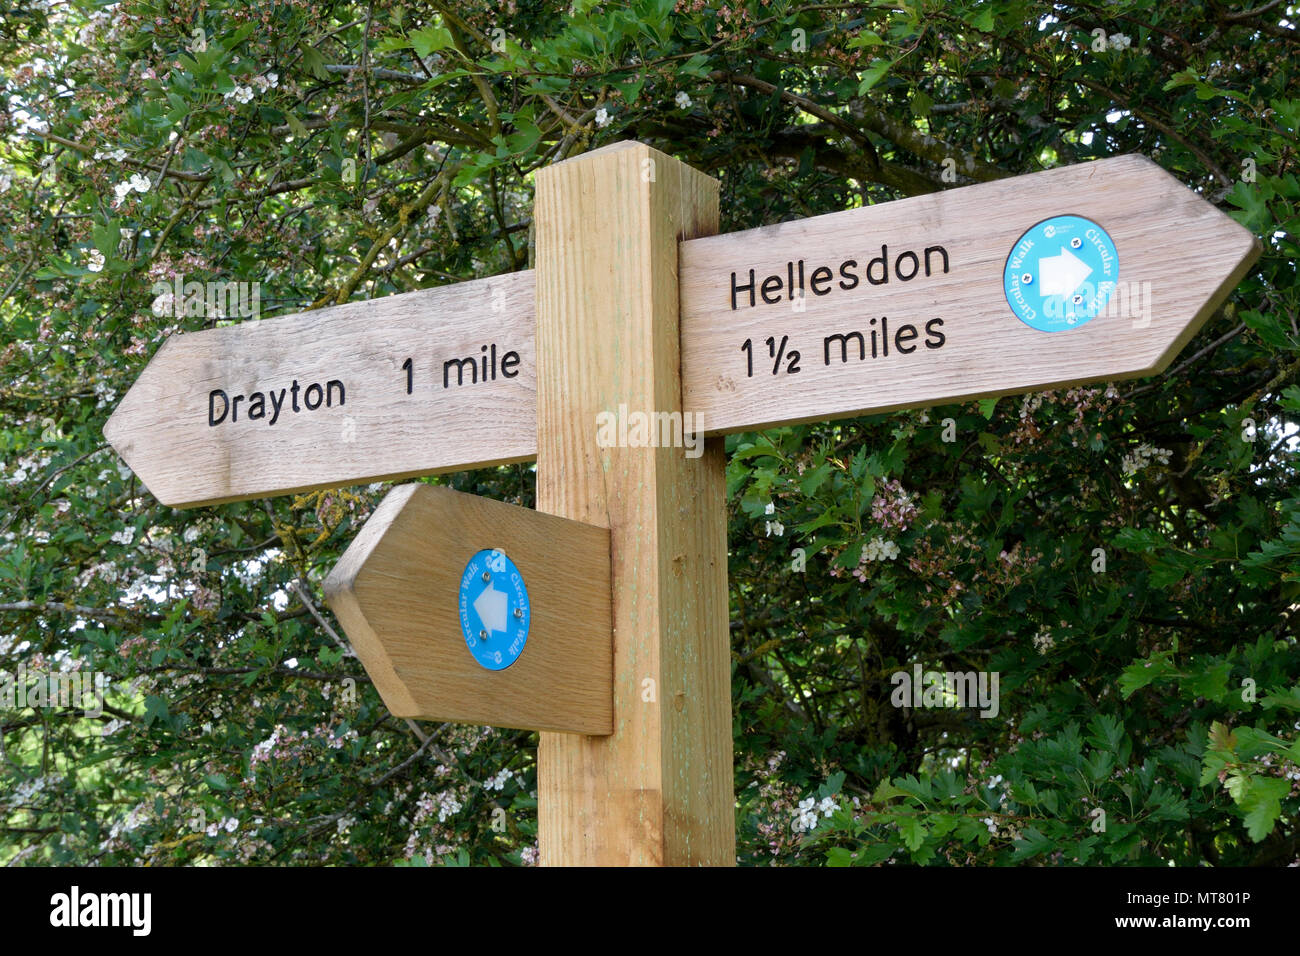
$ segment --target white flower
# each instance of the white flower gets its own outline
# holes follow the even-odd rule
[[[436,227],[442,211],[440,205],[431,205],[428,209],[426,214],[431,227]]]
[[[784,530],[784,525],[778,521],[769,521],[764,523],[766,524],[766,531],[765,536],[772,536],[773,533],[778,537],[783,536]]]
[[[821,800],[817,807],[825,817],[829,817],[838,809],[838,805],[833,797],[827,796]]]
[[[1055,646],[1055,641],[1053,636],[1048,632],[1039,632],[1033,639],[1033,643],[1040,654],[1046,654],[1049,650]]]
[[[811,797],[800,801],[795,812],[795,818],[792,824],[792,829],[796,832],[805,832],[810,831],[816,827],[818,820],[818,814],[815,798]]]
[[[38,117],[20,115],[19,123],[15,130],[15,132],[21,135],[30,132],[38,134],[43,134],[49,132],[49,125],[47,121]]]
[[[0,166],[0,194],[6,193],[12,184],[12,171],[6,167]]]
[[[768,515],[774,514],[775,510],[775,505],[773,501],[769,501],[765,508],[764,513]]]
[[[876,537],[862,547],[860,563],[881,560],[893,560],[897,558],[900,552],[895,542]]]
[[[88,258],[87,265],[88,270],[93,273],[98,273],[102,271],[105,265],[105,258],[103,254],[96,249],[90,251]]]
[[[119,531],[112,534],[110,540],[114,542],[129,545],[133,542],[135,531],[133,527],[129,526]]]
[[[676,94],[675,101],[678,108],[687,109],[692,105],[692,101],[688,94],[684,91],[681,91]]]
[[[996,835],[997,831],[997,827],[996,823],[992,817],[986,817],[981,820],[986,826],[990,834]]]
[[[1124,34],[1120,33],[1116,33],[1109,37],[1109,42],[1112,49],[1119,50],[1128,49],[1131,45],[1131,39]]]
[[[151,187],[150,179],[142,173],[136,173],[131,176],[128,181],[131,187],[136,191],[140,193],[147,193]]]
[[[1163,466],[1167,467],[1172,451],[1155,447],[1144,442],[1136,448],[1131,454],[1125,456],[1121,463],[1121,470],[1125,476],[1131,476],[1157,462]]]
[[[133,190],[131,182],[121,182],[114,186],[115,201],[114,206],[120,205]]]
[[[513,773],[508,769],[504,769],[488,779],[484,784],[484,788],[490,791],[494,790],[499,791],[503,790],[507,782],[513,777]]]
[[[223,99],[234,99],[240,103],[250,103],[254,97],[254,90],[250,87],[237,85],[230,91],[223,95]]]
[[[600,128],[606,127],[610,121],[609,112],[603,107],[598,109],[595,115],[595,123]]]
[[[252,78],[251,83],[254,86],[261,92],[265,92],[270,88],[274,88],[278,86],[278,75],[272,72],[265,75]],[[247,100],[241,100],[241,102],[247,102]]]
[[[108,151],[101,150],[95,151],[94,158],[95,160],[109,159],[115,162],[123,162],[128,157],[124,148],[116,148]]]
[[[450,794],[445,792],[438,795],[439,812],[438,816],[439,822],[445,822],[447,817],[455,815],[462,807],[461,803]]]

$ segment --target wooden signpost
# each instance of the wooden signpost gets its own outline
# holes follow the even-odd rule
[[[610,566],[609,531],[508,504],[421,484],[405,484],[390,491],[324,583],[327,598],[389,710],[397,716],[595,735],[612,733]],[[487,623],[470,636],[492,655],[505,648],[509,617],[529,618],[526,640],[516,661],[499,670],[487,668],[466,650],[456,598],[467,563],[489,542],[499,542],[527,585],[527,603],[509,602],[510,582],[485,581],[475,593],[476,616]],[[505,577],[485,564],[482,575]],[[489,601],[499,601],[496,622]]]
[[[1257,239],[1148,161],[1131,155],[718,237],[717,183],[641,143],[620,143],[539,171],[536,182],[536,270],[293,316],[177,336],[165,343],[104,428],[110,441],[162,503],[181,506],[537,459],[538,513],[420,485],[392,490],[326,581],[330,601],[389,708],[397,714],[539,730],[539,847],[545,864],[730,864],[734,858],[724,462],[719,438],[689,450],[667,441],[608,441],[601,416],[678,417],[708,435],[1148,374],[1163,370],[1259,257]]]
[[[105,425],[106,438],[162,504],[184,507],[529,460],[536,455],[534,275],[522,272],[289,316],[176,335],[167,339]]]
[[[701,414],[711,434],[937,404],[1105,380],[1117,380],[1161,372],[1226,298],[1259,256],[1257,238],[1143,156],[1123,156],[682,244],[682,338],[684,407]],[[1112,294],[1096,317],[1055,332],[1040,331],[1015,318],[1004,289],[1004,270],[1021,237],[1039,223],[1066,216],[1088,220],[1108,232],[1118,261]],[[1077,262],[1091,244],[1085,229],[1051,244],[1046,259]],[[1075,284],[1095,292],[1106,280],[1100,267]],[[1013,278],[1032,272],[1038,256],[1031,253]]]
[[[1125,156],[742,232],[680,242],[681,409],[694,413],[708,435],[1150,374],[1164,370],[1259,256],[1256,238],[1147,159]],[[182,507],[533,460],[538,450],[535,276],[531,270],[295,315],[174,336],[166,341],[104,427],[108,439],[161,503]],[[1039,332],[1011,315],[1003,287],[1004,264],[1026,229],[1066,212],[1103,224],[1118,254],[1118,276],[1102,315],[1064,334]]]

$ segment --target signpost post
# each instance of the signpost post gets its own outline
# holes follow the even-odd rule
[[[1147,160],[1129,155],[730,235],[718,235],[717,183],[641,143],[619,143],[539,171],[536,190],[537,270],[176,337],[165,343],[104,428],[109,440],[162,503],[184,506],[537,459],[538,513],[419,485],[392,491],[326,581],[331,604],[393,713],[539,729],[539,843],[544,864],[728,864],[734,860],[724,466],[721,441],[689,438],[1162,372],[1258,259],[1259,241]]]

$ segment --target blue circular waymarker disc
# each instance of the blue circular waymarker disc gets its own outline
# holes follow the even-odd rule
[[[490,670],[503,670],[515,662],[522,652],[528,636],[531,617],[528,593],[521,574],[513,562],[500,549],[480,550],[468,562],[462,575],[459,591],[459,618],[467,646],[479,664]]]
[[[1011,310],[1026,324],[1039,331],[1058,332],[1080,327],[1094,318],[1104,310],[1116,287],[1119,271],[1119,257],[1113,240],[1101,226],[1081,216],[1063,215],[1043,220],[1024,233],[1009,253],[1004,270],[1004,293]]]

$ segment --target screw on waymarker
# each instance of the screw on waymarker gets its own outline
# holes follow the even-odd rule
[[[488,637],[488,633],[486,629],[481,629],[479,633],[479,640],[486,640]]]
[[[1070,244],[1072,248],[1080,248],[1082,244],[1082,240],[1078,237],[1075,237],[1070,240]]]
[[[484,571],[482,576],[483,582],[491,582],[491,575],[489,571]]]
[[[520,608],[515,608],[513,612],[513,616],[517,619],[522,619],[524,616],[524,611]]]
[[[1032,274],[1028,273],[1024,273],[1021,278],[1022,283],[1027,285],[1032,284],[1033,280]]]

